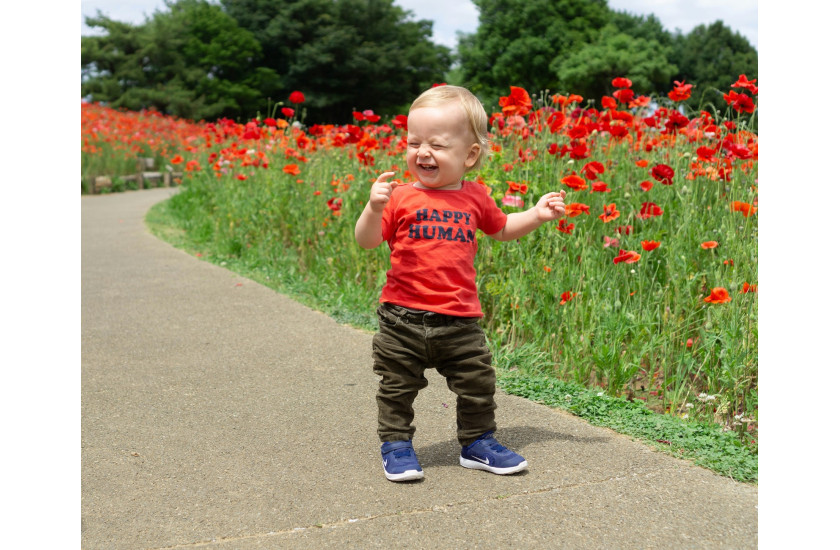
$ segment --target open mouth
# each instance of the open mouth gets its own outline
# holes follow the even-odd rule
[[[435,165],[418,163],[417,165],[421,172],[431,173],[437,170],[438,167]]]

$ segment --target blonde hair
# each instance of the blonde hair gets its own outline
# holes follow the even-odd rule
[[[487,133],[488,119],[483,106],[477,98],[467,89],[459,86],[443,85],[428,89],[415,99],[410,108],[409,112],[417,108],[436,107],[457,100],[463,108],[473,137],[480,147],[479,155],[475,163],[467,172],[477,170],[482,164],[488,154],[489,148]]]

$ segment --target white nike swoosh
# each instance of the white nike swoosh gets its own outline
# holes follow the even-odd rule
[[[487,465],[489,465],[490,460],[489,459],[482,459],[478,457],[473,456],[472,458]]]

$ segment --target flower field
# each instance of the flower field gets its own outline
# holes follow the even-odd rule
[[[482,183],[507,213],[530,207],[544,192],[566,190],[567,216],[514,242],[502,243],[481,236],[476,265],[485,326],[501,368],[554,376],[601,389],[605,394],[645,401],[651,409],[680,417],[717,423],[740,434],[745,441],[756,441],[758,416],[757,311],[758,152],[755,81],[741,75],[724,97],[729,107],[725,113],[684,113],[680,102],[691,96],[691,83],[677,82],[667,97],[653,98],[636,95],[628,78],[613,79],[614,94],[588,103],[578,95],[534,95],[514,86],[490,117],[492,153],[479,172],[467,176]],[[238,262],[271,284],[308,283],[308,292],[323,310],[370,328],[388,264],[387,246],[368,252],[355,245],[353,229],[377,174],[392,169],[403,182],[411,178],[404,163],[406,116],[385,120],[372,111],[354,112],[354,124],[302,126],[297,120],[306,98],[296,91],[281,109],[243,124],[224,119],[208,123],[183,122],[155,113],[117,112],[99,105],[82,104],[82,175],[131,173],[136,156],[154,156],[183,170],[182,190],[166,206],[193,242],[218,261]]]

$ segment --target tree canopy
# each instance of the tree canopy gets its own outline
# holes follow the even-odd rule
[[[431,41],[432,22],[409,20],[410,14],[387,0],[223,0],[220,5],[203,0],[166,1],[167,11],[157,12],[142,25],[134,26],[99,16],[86,19],[87,25],[105,30],[105,36],[82,37],[82,96],[132,110],[151,106],[167,113],[191,119],[225,117],[246,119],[271,108],[270,102],[282,101],[295,89],[306,95],[307,122],[337,122],[351,119],[353,110],[373,108],[383,112],[396,111],[433,83],[440,81],[451,64],[450,50]]]
[[[134,110],[153,107],[165,113],[194,120],[226,117],[240,120],[268,114],[295,89],[305,93],[306,123],[341,123],[352,120],[352,112],[371,108],[381,115],[403,113],[412,99],[434,83],[446,80],[469,87],[489,107],[516,85],[536,94],[542,92],[575,93],[594,100],[612,93],[611,80],[619,76],[631,79],[636,94],[665,96],[677,80],[695,86],[687,105],[694,108],[725,107],[722,96],[739,74],[757,75],[757,50],[721,22],[698,26],[686,35],[669,33],[654,15],[640,16],[609,9],[606,0],[473,0],[479,10],[479,26],[474,34],[460,34],[456,53],[432,41],[432,21],[414,21],[412,13],[384,0],[165,0],[166,10],[157,12],[140,25],[125,24],[98,14],[85,22],[104,31],[103,35],[81,37],[82,97]]]
[[[509,94],[509,86],[520,86],[534,94],[547,89],[553,92],[580,94],[587,99],[597,100],[613,91],[610,85],[612,79],[619,76],[631,79],[635,93],[663,96],[673,87],[674,81],[693,83],[695,92],[686,103],[693,108],[701,107],[701,102],[711,102],[719,108],[723,105],[722,95],[714,90],[726,91],[739,74],[757,75],[757,52],[741,35],[734,33],[720,21],[708,26],[700,25],[685,36],[668,32],[654,15],[640,16],[621,11],[612,11],[603,0],[473,0],[480,12],[478,30],[474,33],[460,37],[458,47],[459,75],[464,85],[472,89],[489,105],[498,97]]]
[[[693,108],[708,109],[706,103],[710,103],[718,109],[724,109],[726,105],[721,96],[730,90],[730,86],[740,74],[745,74],[753,78],[757,76],[758,68],[758,53],[743,36],[731,30],[719,20],[709,25],[699,25],[686,35],[676,35],[674,42],[672,61],[678,68],[675,79],[694,84],[694,92],[687,102]]]
[[[188,119],[211,119],[221,117],[234,117],[245,111],[257,112],[265,95],[279,80],[271,69],[253,66],[252,61],[261,55],[260,44],[218,5],[201,0],[181,0],[167,4],[171,11],[157,13],[143,25],[137,27],[114,21],[100,15],[87,20],[88,25],[106,29],[106,36],[82,37],[83,94],[112,105],[134,110],[153,107],[163,112]]]

